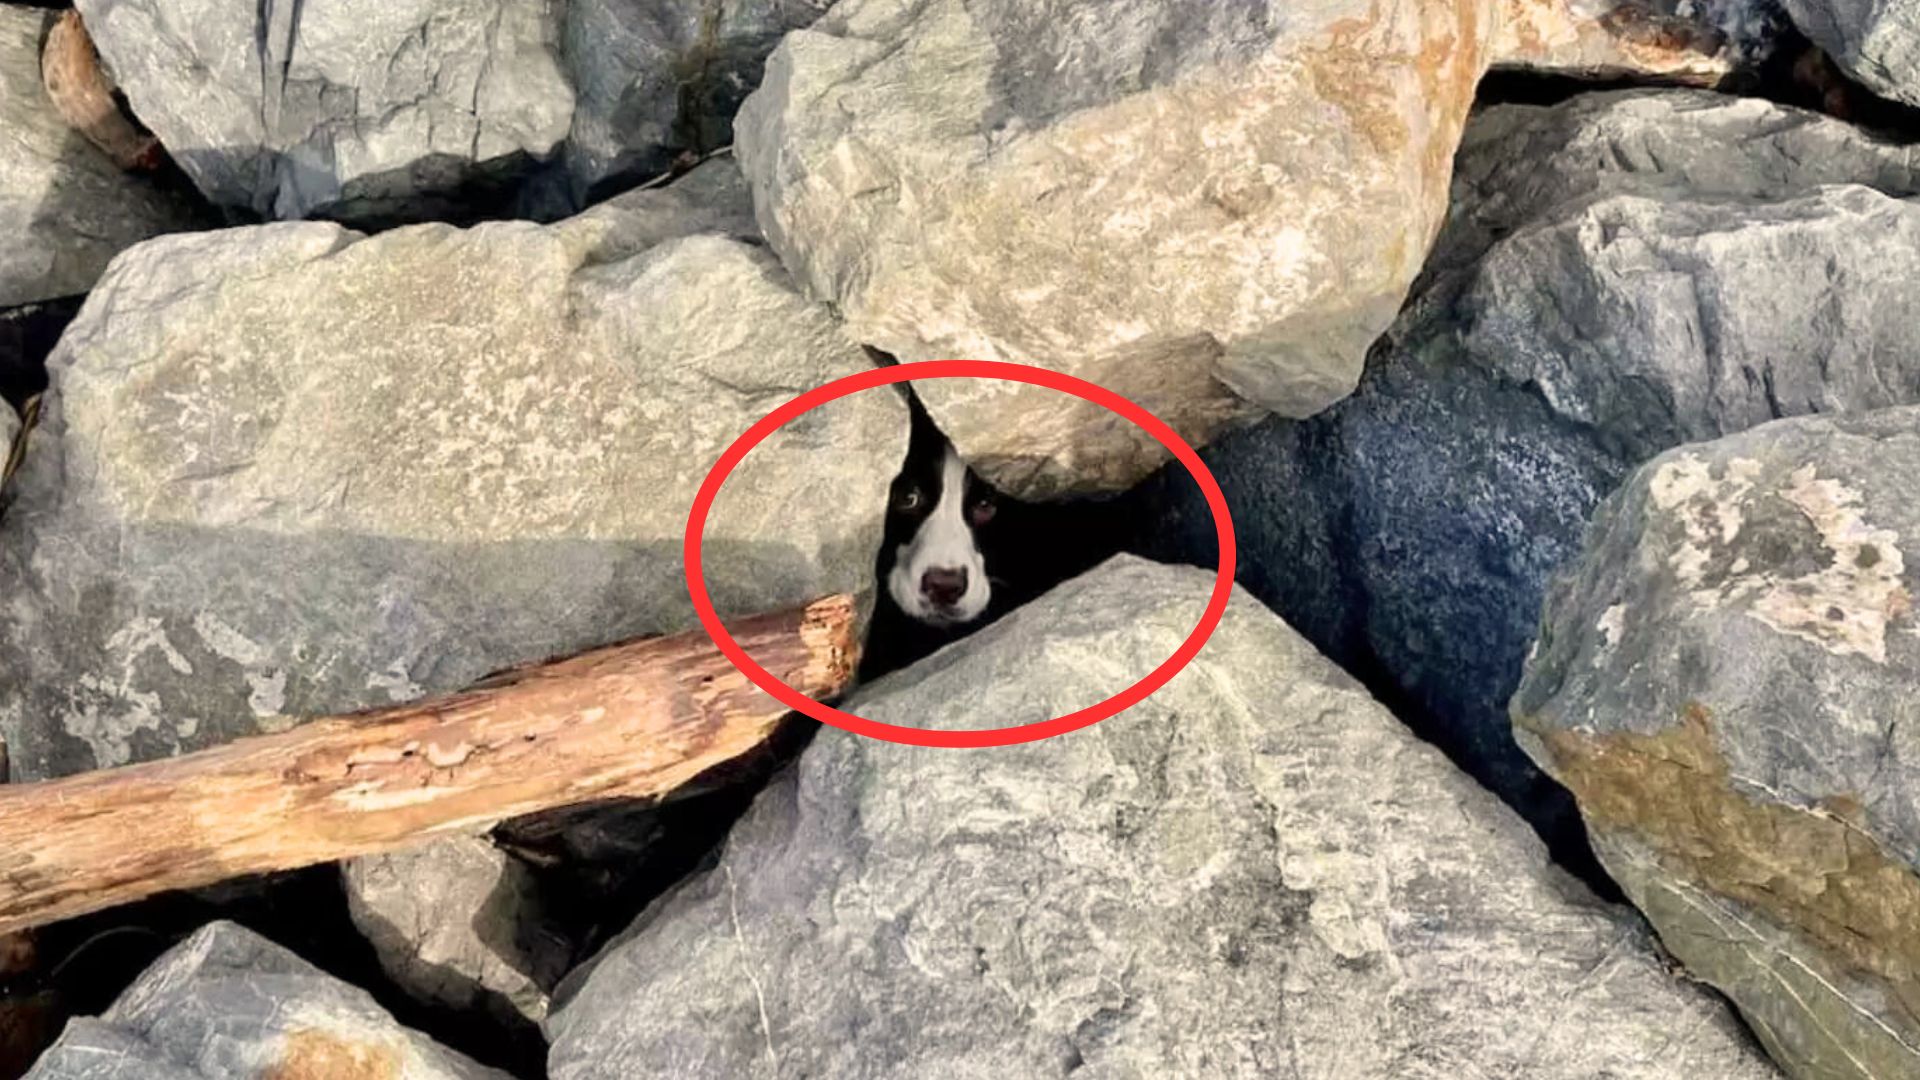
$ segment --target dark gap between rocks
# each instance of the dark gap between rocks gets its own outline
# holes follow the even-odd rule
[[[17,412],[23,411],[27,401],[44,391],[48,384],[45,362],[84,302],[85,296],[72,296],[0,310],[0,399]]]
[[[1712,88],[1732,96],[1753,97],[1824,114],[1851,123],[1893,143],[1920,142],[1920,108],[1880,97],[1841,70],[1829,56],[1781,16],[1776,16],[1764,35],[1768,50],[1740,65]],[[1679,81],[1638,78],[1583,77],[1575,74],[1517,68],[1495,68],[1482,78],[1473,107],[1477,110],[1500,104],[1551,106],[1588,93],[1689,85]]]

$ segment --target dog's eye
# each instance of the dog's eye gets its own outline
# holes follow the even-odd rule
[[[974,501],[970,506],[968,511],[969,519],[974,526],[982,526],[992,520],[998,507],[991,501],[983,498]]]
[[[923,502],[924,496],[918,487],[909,487],[895,494],[895,507],[898,512],[911,512],[919,509]]]

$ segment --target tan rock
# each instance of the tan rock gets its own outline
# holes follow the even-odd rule
[[[1351,392],[1367,347],[1394,316],[1444,214],[1453,156],[1481,74],[1505,60],[1591,69],[1694,70],[1712,65],[1685,47],[1633,41],[1553,4],[1470,0],[1242,4],[1113,0],[1040,16],[1014,0],[846,0],[810,29],[789,34],[737,121],[737,139],[764,232],[808,291],[837,305],[857,337],[910,361],[958,356],[1024,362],[1087,377],[1141,403],[1199,442],[1265,409],[1306,417]],[[1028,495],[1125,486],[1165,458],[1158,446],[1116,416],[1036,387],[953,379],[922,388],[933,415],[991,478]]]
[[[1520,744],[1575,794],[1602,861],[1688,969],[1729,996],[1787,1073],[1802,1080],[1850,1080],[1920,1076],[1920,751],[1913,686],[1920,669],[1920,636],[1915,635],[1910,544],[1920,525],[1911,494],[1920,472],[1920,408],[1904,407],[1775,421],[1720,440],[1681,447],[1650,461],[1601,507],[1581,559],[1550,590],[1539,642],[1512,707]]]

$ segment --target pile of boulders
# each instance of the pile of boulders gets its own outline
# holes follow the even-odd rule
[[[1239,535],[1239,584],[1203,651],[1159,692],[1102,724],[1053,739],[962,752],[824,731],[788,760],[704,785],[717,802],[582,812],[532,848],[509,826],[343,863],[330,904],[379,974],[221,918],[173,941],[98,1015],[56,1015],[34,993],[59,976],[59,956],[0,966],[0,1054],[42,1080],[333,1077],[557,1076],[1471,1076],[1885,1080],[1920,1075],[1920,644],[1904,548],[1920,525],[1920,153],[1920,6],[1480,0],[1031,3],[1027,0],[463,0],[460,4],[77,0],[78,15],[0,4],[0,397],[0,742],[15,783],[169,758],[330,715],[423,698],[535,659],[695,625],[681,538],[706,470],[753,422],[805,390],[876,365],[956,357],[1016,361],[1084,377],[1139,402],[1204,451]],[[1191,633],[1212,590],[1216,526],[1191,478],[1147,434],[1094,405],[1034,386],[949,378],[914,387],[961,457],[1011,497],[1112,497],[1130,519],[1123,554],[839,704],[884,723],[963,730],[1039,721],[1093,705],[1159,665]],[[704,578],[725,618],[850,591],[871,605],[891,485],[908,447],[908,403],[883,387],[843,398],[779,429],[742,460],[707,517]],[[165,160],[120,161],[80,129],[41,64],[57,20],[89,43],[128,131],[150,132]],[[1709,87],[1819,69],[1896,121],[1890,130]],[[1604,78],[1607,90],[1542,79],[1538,102],[1475,103],[1483,75]],[[482,1030],[534,1048],[506,1061]]]

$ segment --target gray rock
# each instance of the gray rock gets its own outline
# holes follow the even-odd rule
[[[66,125],[44,93],[40,62],[41,45],[53,13],[36,9],[0,6],[0,131],[7,133],[0,145],[0,277],[0,308],[86,292],[118,251],[153,235],[193,227],[192,208],[142,179],[122,172],[107,156]]]
[[[802,299],[764,249],[702,228],[740,218],[737,205],[692,214],[677,188],[631,194],[561,225],[410,226],[367,239],[329,223],[289,223],[162,239],[131,249],[116,262],[52,357],[47,411],[0,546],[0,671],[0,729],[25,780],[166,755],[293,723],[293,718],[384,704],[466,684],[498,668],[633,635],[693,628],[679,552],[694,491],[724,447],[779,402],[870,363],[825,310]],[[751,454],[723,489],[706,528],[706,576],[724,613],[768,610],[870,585],[888,486],[905,450],[905,407],[883,390],[840,400],[787,426]],[[736,181],[706,180],[707,190],[740,192]]]
[[[1874,142],[1844,124],[1762,102],[1684,90],[1584,96],[1554,108],[1498,107],[1477,119],[1462,147],[1453,212],[1418,297],[1374,356],[1357,395],[1308,423],[1273,422],[1227,439],[1206,454],[1236,513],[1243,583],[1344,666],[1363,675],[1408,720],[1561,843],[1580,844],[1570,802],[1513,744],[1506,718],[1549,574],[1574,556],[1590,512],[1635,463],[1681,441],[1713,437],[1781,415],[1872,408],[1920,398],[1920,204],[1899,197],[1920,189],[1913,150]],[[1167,558],[1211,560],[1212,526],[1188,480],[1175,472],[1147,500],[1173,500],[1185,525],[1144,543]]]
[[[6,463],[20,432],[20,418],[6,402],[0,400],[0,527],[4,527],[5,514],[11,501],[11,477],[6,471]],[[0,748],[5,746],[4,732],[0,732]],[[4,751],[0,750],[0,757],[4,757]]]
[[[549,992],[565,973],[571,959],[567,942],[542,930],[545,920],[530,871],[483,837],[458,837],[403,851],[351,860],[343,864],[343,880],[352,921],[373,945],[384,970],[394,982],[420,1001],[474,1014],[489,1013],[504,1023],[538,1023],[547,1013]]]
[[[1920,841],[1920,652],[1906,549],[1920,528],[1912,493],[1920,482],[1920,409],[1908,407],[1864,414],[1783,420],[1719,440],[1670,451],[1644,466],[1601,508],[1578,564],[1552,585],[1539,644],[1512,708],[1516,733],[1530,753],[1576,794],[1604,863],[1690,971],[1728,993],[1788,1073],[1809,1080],[1920,1076],[1920,877],[1915,874]]]
[[[234,924],[215,921],[159,958],[100,1018],[76,1018],[27,1074],[28,1080],[253,1080],[378,1077],[396,1080],[505,1080],[506,1074],[485,1067],[397,1024],[368,994],[335,979],[286,950]]]
[[[1834,58],[1846,72],[1877,93],[1910,105],[1920,105],[1920,4],[1910,0],[1785,0],[1785,6],[1797,26],[1814,42]]]
[[[594,186],[610,179],[640,178],[665,172],[680,153],[704,153],[732,142],[732,119],[748,93],[759,83],[766,57],[787,31],[808,25],[832,5],[833,0],[683,0],[639,5],[627,0],[572,0],[566,8],[566,54],[577,97],[565,158],[576,200],[589,200]]]
[[[1280,0],[1170,4],[1155,0],[1105,0],[1065,15],[1018,0],[844,0],[815,25],[787,36],[737,119],[736,138],[766,236],[811,295],[834,302],[858,338],[908,361],[956,357],[1021,361],[1090,378],[1149,408],[1193,441],[1205,441],[1265,410],[1310,416],[1353,390],[1366,348],[1392,320],[1444,214],[1449,166],[1480,74],[1497,59],[1596,67],[1622,57],[1615,37],[1548,17],[1560,4],[1396,0],[1388,5],[1339,0],[1306,10]],[[1160,446],[1113,413],[1035,386],[950,379],[925,386],[926,404],[966,457],[1001,485],[1026,496],[1126,487],[1166,458]],[[1698,59],[1651,48],[1637,54],[1643,67]]]
[[[554,0],[348,0],[320,5],[283,0],[79,0],[89,31],[135,111],[211,201],[282,220],[321,215],[340,219],[426,216],[465,185],[504,179],[555,150],[567,132],[574,97],[560,62],[561,5]]]
[[[573,987],[549,1024],[555,1080],[659,1074],[686,1077],[1304,1076],[1766,1077],[1774,1074],[1718,1001],[1662,970],[1639,923],[1554,870],[1520,821],[1406,730],[1285,625],[1242,592],[1194,665],[1149,700],[1096,727],[1052,740],[971,752],[901,746],[826,731],[738,825],[717,868],[664,898]],[[880,721],[957,730],[1035,721],[1102,699],[1168,656],[1191,628],[1212,586],[1210,573],[1117,558],[917,666],[862,689],[848,707]]]

